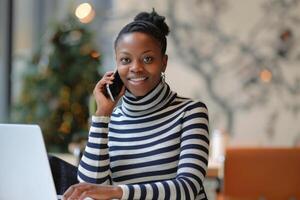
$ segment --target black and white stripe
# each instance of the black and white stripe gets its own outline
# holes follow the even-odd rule
[[[111,118],[92,116],[92,125],[90,129],[88,143],[80,163],[78,173],[78,177],[80,181],[103,184],[110,184],[119,185],[123,191],[123,195],[122,199],[205,199],[206,197],[202,184],[206,173],[209,146],[208,125],[208,115],[206,106],[202,103],[193,101],[189,99],[178,97],[176,93],[172,92],[167,84],[160,83],[157,87],[143,98],[136,98],[128,92],[124,95],[122,105],[116,108]]]

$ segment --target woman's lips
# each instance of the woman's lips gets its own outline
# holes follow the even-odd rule
[[[133,78],[128,78],[128,81],[132,84],[136,85],[141,84],[146,80],[149,78],[145,77],[135,77]]]

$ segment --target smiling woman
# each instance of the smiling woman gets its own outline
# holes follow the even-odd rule
[[[124,35],[116,47],[116,51],[117,67],[122,80],[127,89],[134,95],[137,97],[146,95],[148,93],[160,82],[161,77],[161,73],[165,71],[167,63],[167,55],[162,55],[160,50],[161,48],[158,42],[153,38],[144,33],[138,32],[133,33]]]
[[[165,18],[159,15],[154,10],[150,13],[142,12],[135,17],[134,21],[126,25],[120,32],[115,41],[115,49],[117,69],[124,86],[117,99],[123,98],[121,104],[117,106],[117,102],[105,96],[106,85],[114,82],[113,72],[107,72],[95,86],[94,93],[97,104],[97,109],[92,119],[88,141],[78,169],[78,178],[81,183],[70,187],[64,194],[64,199],[82,199],[89,197],[96,199],[207,199],[203,186],[203,182],[206,174],[209,144],[208,127],[208,112],[204,103],[179,96],[165,82],[163,76],[167,66],[168,57],[165,53],[167,42],[166,37],[169,31],[168,25],[164,22]]]

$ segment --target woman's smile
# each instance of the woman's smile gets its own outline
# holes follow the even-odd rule
[[[130,77],[132,78],[128,78],[129,83],[133,85],[140,85],[144,83],[148,80],[148,77]]]

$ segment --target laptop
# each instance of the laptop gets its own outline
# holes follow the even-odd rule
[[[54,200],[61,199],[61,196],[56,194],[54,182],[51,171],[45,146],[41,130],[38,125],[5,124],[0,124],[0,180],[0,200],[41,200],[39,199],[47,200]]]

